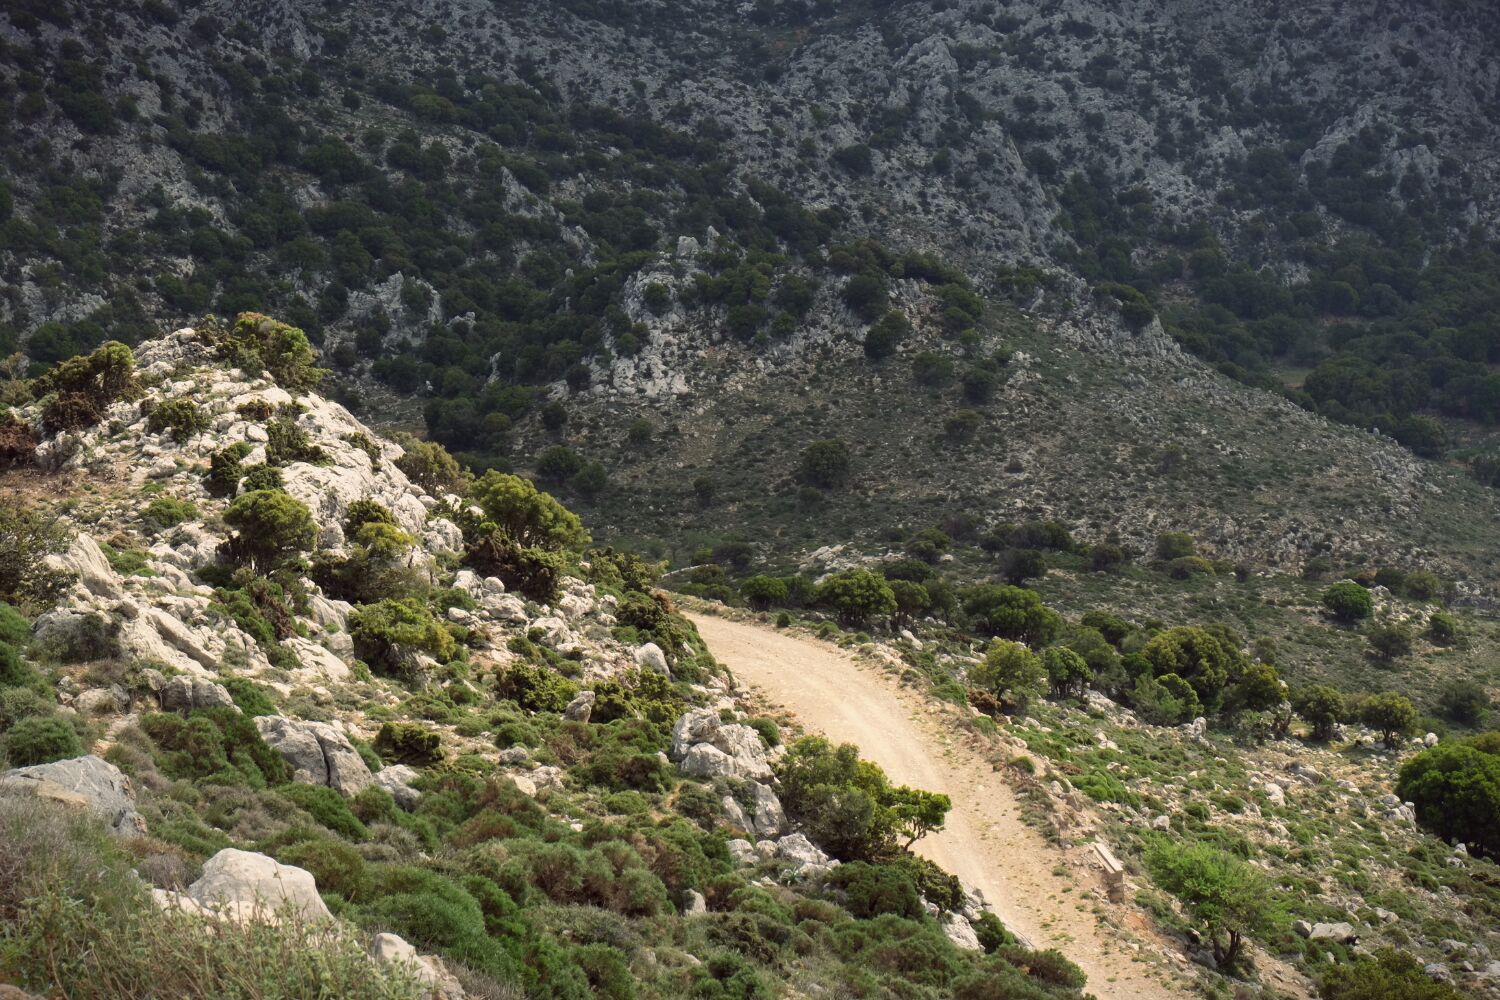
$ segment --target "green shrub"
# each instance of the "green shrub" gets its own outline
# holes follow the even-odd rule
[[[233,561],[245,562],[258,571],[268,570],[289,556],[311,549],[315,545],[317,537],[316,527],[307,506],[280,490],[256,490],[242,494],[229,505],[223,516],[225,524],[236,531],[235,537],[225,543],[227,553]]]
[[[1332,585],[1323,592],[1320,602],[1340,621],[1351,623],[1367,618],[1373,613],[1373,600],[1367,589],[1352,581],[1342,581]]]
[[[268,439],[265,447],[266,465],[281,466],[297,462],[324,464],[328,460],[325,452],[319,447],[312,444],[309,435],[289,416],[280,416],[266,424]]]
[[[240,489],[245,492],[258,491],[285,491],[285,478],[280,468],[267,464],[259,464],[243,468],[243,476],[240,482]]]
[[[535,547],[520,547],[501,532],[490,532],[468,548],[463,562],[483,575],[499,577],[509,588],[533,600],[544,603],[556,600],[560,592],[560,584],[569,564],[561,553]]]
[[[589,537],[578,517],[547,493],[539,491],[528,480],[490,470],[474,485],[470,498],[483,510],[486,521],[521,549],[537,548],[545,550],[579,550],[588,544]]]
[[[143,716],[140,726],[156,745],[158,766],[170,777],[196,780],[206,784],[246,785],[255,789],[281,784],[291,780],[291,770],[280,754],[267,745],[250,717],[229,708],[218,707],[195,711],[186,717],[168,713]]]
[[[329,839],[316,839],[302,841],[276,852],[276,859],[282,863],[306,869],[313,874],[320,893],[334,893],[347,899],[354,899],[362,894],[366,887],[366,863],[359,853],[346,843]]]
[[[747,720],[746,724],[757,731],[765,745],[769,748],[773,748],[779,745],[781,741],[780,729],[774,720],[766,717],[754,717]]]
[[[1324,973],[1320,983],[1320,996],[1326,1000],[1463,1000],[1465,994],[1450,985],[1431,979],[1417,958],[1383,947],[1374,954],[1358,956],[1351,962],[1334,966]]]
[[[0,738],[0,750],[12,766],[23,767],[84,756],[85,750],[77,732],[70,723],[58,716],[31,716],[16,722]]]
[[[823,489],[834,489],[845,485],[851,477],[852,465],[851,453],[846,443],[837,439],[827,439],[812,442],[804,448],[800,456],[795,478],[806,485]]]
[[[309,813],[316,821],[328,829],[349,840],[362,841],[368,836],[368,830],[355,816],[342,796],[330,787],[310,784],[294,783],[277,788],[278,793]]]
[[[570,953],[572,959],[587,977],[595,996],[610,1000],[633,1000],[636,996],[635,983],[627,956],[618,949],[605,944],[589,944],[573,948]]]
[[[394,461],[396,466],[429,495],[439,497],[449,494],[463,494],[468,490],[469,476],[465,470],[441,444],[423,441],[408,435],[397,440],[403,449],[403,455]]]
[[[327,374],[326,370],[315,367],[316,354],[303,331],[257,313],[240,313],[230,331],[217,333],[216,344],[220,356],[252,375],[265,371],[284,389],[295,394],[315,388]]]
[[[513,702],[525,711],[560,713],[578,692],[577,686],[557,673],[539,665],[517,661],[496,672],[495,698]]]
[[[244,474],[243,459],[254,449],[246,442],[237,442],[213,453],[210,458],[210,466],[205,477],[205,488],[210,495],[217,497],[230,497],[236,493],[240,481]]]
[[[1472,743],[1442,743],[1423,751],[1404,763],[1400,770],[1397,791],[1403,800],[1412,802],[1419,821],[1443,839],[1464,841],[1475,853],[1490,857],[1500,857],[1500,754],[1486,752]]]
[[[845,908],[857,918],[868,919],[887,913],[910,919],[920,919],[924,912],[922,899],[910,877],[898,868],[886,865],[873,865],[858,861],[839,866],[829,878],[829,884],[843,891]]]
[[[245,715],[253,717],[260,716],[273,716],[278,714],[277,708],[270,698],[271,689],[243,677],[236,676],[224,678],[223,684],[233,700]]]
[[[441,761],[444,757],[439,732],[419,724],[407,722],[387,722],[382,725],[374,742],[375,753],[388,762],[425,766]]]
[[[159,403],[147,416],[146,429],[152,433],[168,432],[174,441],[181,443],[208,429],[211,421],[208,414],[189,398],[180,397]]]
[[[141,517],[144,524],[151,531],[158,532],[196,518],[199,512],[196,505],[190,501],[164,496],[160,496],[151,500],[141,512]]]
[[[1360,720],[1367,726],[1379,732],[1383,740],[1389,745],[1395,745],[1413,730],[1418,719],[1418,712],[1407,697],[1389,692],[1374,695],[1364,701],[1359,710]]]
[[[356,655],[377,671],[414,679],[418,676],[417,654],[427,654],[442,662],[451,659],[457,651],[457,645],[452,636],[421,602],[414,599],[386,599],[373,604],[356,607],[349,617],[348,624]]]

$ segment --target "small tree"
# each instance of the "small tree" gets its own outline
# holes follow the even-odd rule
[[[1414,728],[1419,715],[1409,699],[1393,692],[1371,695],[1360,708],[1360,719],[1368,727],[1379,732],[1386,745],[1397,745]]]
[[[1343,720],[1346,710],[1344,698],[1338,690],[1327,685],[1314,684],[1300,690],[1294,700],[1294,706],[1298,714],[1312,726],[1313,739],[1326,741],[1332,737],[1336,725]]]
[[[224,523],[237,532],[226,544],[226,553],[234,560],[248,563],[255,570],[263,572],[273,567],[288,556],[311,549],[317,540],[316,526],[306,505],[281,490],[255,490],[243,494],[231,503],[223,515]]]
[[[1175,674],[1191,684],[1204,707],[1215,710],[1229,678],[1237,672],[1241,659],[1239,651],[1231,646],[1217,629],[1192,626],[1181,626],[1163,631],[1151,639],[1141,651],[1158,675]]]
[[[1069,648],[1058,646],[1045,649],[1041,657],[1053,694],[1063,698],[1080,695],[1093,680],[1093,672],[1088,663],[1080,654]]]
[[[1200,923],[1219,969],[1232,970],[1239,959],[1245,936],[1263,929],[1270,923],[1275,911],[1269,888],[1256,870],[1235,856],[1202,842],[1185,845],[1162,840],[1148,853],[1147,863],[1156,883],[1180,899],[1187,911]]]
[[[1397,790],[1402,799],[1413,803],[1419,821],[1445,840],[1462,840],[1478,853],[1492,857],[1500,857],[1500,755],[1483,751],[1473,743],[1443,743],[1422,752],[1404,763],[1400,771]]]
[[[356,655],[375,669],[413,679],[417,678],[416,654],[427,654],[441,661],[449,659],[458,651],[456,641],[419,600],[386,599],[374,604],[357,607],[349,616],[349,629]]]
[[[1047,645],[1058,635],[1063,623],[1061,616],[1042,604],[1040,596],[1031,590],[1012,586],[985,584],[971,589],[964,598],[963,610],[975,627],[993,636],[1023,642],[1037,648]]]
[[[1047,679],[1047,672],[1040,658],[1023,644],[1007,640],[999,639],[991,643],[984,662],[972,669],[969,678],[971,686],[1011,702],[1023,716],[1031,700],[1044,692]]]
[[[908,580],[890,580],[888,582],[896,601],[897,608],[896,617],[902,622],[908,622],[930,609],[932,602],[931,596],[926,586],[919,582]]]
[[[258,313],[246,312],[239,315],[231,331],[218,344],[220,354],[242,369],[255,374],[263,369],[283,388],[293,393],[309,391],[317,386],[328,373],[326,369],[315,368],[316,353],[302,330]]]
[[[906,839],[901,848],[908,850],[920,839],[929,833],[941,830],[952,804],[949,796],[902,786],[891,790],[887,798],[887,804],[893,814],[898,833]]]
[[[1458,640],[1458,622],[1455,616],[1448,612],[1439,610],[1435,610],[1429,615],[1426,633],[1426,638],[1435,645],[1444,646],[1454,645]]]
[[[889,311],[876,322],[866,333],[863,345],[865,355],[873,360],[882,360],[891,356],[902,340],[911,333],[911,324],[901,312]]]
[[[846,443],[838,439],[825,439],[812,442],[801,453],[797,473],[798,480],[808,485],[824,489],[833,489],[846,484],[850,479],[852,463],[851,453]]]
[[[1410,654],[1413,647],[1412,634],[1404,626],[1393,623],[1373,627],[1367,635],[1367,641],[1373,654],[1380,659],[1388,662]]]
[[[867,569],[854,569],[832,575],[821,584],[818,591],[818,602],[833,611],[842,625],[848,628],[859,628],[872,619],[889,618],[897,609],[896,599],[890,587],[883,577]]]
[[[751,607],[757,610],[766,610],[774,606],[784,605],[788,596],[788,588],[785,580],[761,574],[747,578],[740,585],[741,595]]]
[[[1348,625],[1369,617],[1373,612],[1373,601],[1367,589],[1352,581],[1342,581],[1332,585],[1323,592],[1321,599],[1324,606],[1338,619]]]
[[[1158,535],[1155,545],[1156,557],[1164,562],[1196,555],[1196,545],[1194,539],[1188,534],[1181,532],[1166,532]]]
[[[538,490],[533,483],[519,477],[490,470],[476,483],[471,495],[475,503],[483,510],[486,521],[519,546],[550,550],[581,549],[589,542],[589,536],[579,518],[549,494]]]
[[[395,461],[395,465],[429,495],[440,497],[445,494],[462,494],[468,489],[470,477],[466,471],[442,445],[417,439],[408,435],[399,441],[403,449],[403,455]]]
[[[1047,569],[1045,559],[1039,550],[1028,548],[1008,549],[1000,554],[998,572],[1009,584],[1020,586],[1028,580],[1045,577]]]

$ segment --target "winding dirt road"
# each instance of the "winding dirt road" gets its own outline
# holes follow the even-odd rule
[[[931,706],[876,668],[859,663],[835,646],[720,617],[689,614],[715,657],[726,664],[739,683],[749,685],[797,718],[807,730],[855,745],[898,783],[948,794],[954,803],[944,830],[919,842],[918,852],[980,890],[1006,926],[1038,948],[1057,948],[1088,974],[1088,990],[1103,1000],[1177,1000],[1198,995],[1187,983],[1164,970],[1162,961],[1149,961],[1121,932],[1097,919],[1094,908],[1107,905],[1084,897],[1083,890],[1097,886],[1093,877],[1068,866],[1067,858],[1024,822],[1015,795],[986,761],[964,746]]]

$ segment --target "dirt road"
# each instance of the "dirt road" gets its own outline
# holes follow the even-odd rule
[[[896,782],[948,794],[954,802],[944,830],[919,842],[917,851],[982,891],[1004,924],[1039,948],[1057,948],[1088,974],[1088,990],[1103,1000],[1170,1000],[1198,995],[1188,985],[1164,972],[1159,961],[1146,961],[1119,932],[1096,919],[1093,901],[1083,898],[1083,890],[1094,887],[1094,878],[1063,867],[1066,858],[1022,820],[1019,802],[990,765],[964,746],[929,705],[874,667],[861,664],[831,645],[717,617],[694,614],[690,616],[715,656],[727,665],[739,683],[752,687],[796,717],[810,731],[859,746],[863,756],[878,763]]]

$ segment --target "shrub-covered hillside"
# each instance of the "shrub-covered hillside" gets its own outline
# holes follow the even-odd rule
[[[660,568],[622,551],[595,547],[578,517],[525,480],[492,471],[476,477],[435,444],[384,439],[311,390],[321,376],[303,332],[255,313],[227,325],[184,329],[131,348],[115,343],[61,363],[25,387],[35,401],[6,412],[0,514],[0,980],[42,996],[253,996],[762,998],[840,988],[872,997],[1079,997],[1083,978],[1064,956],[1024,949],[962,884],[907,851],[914,835],[941,823],[948,800],[896,785],[844,748],[793,738],[769,718],[745,718],[731,681],[655,582]]]

